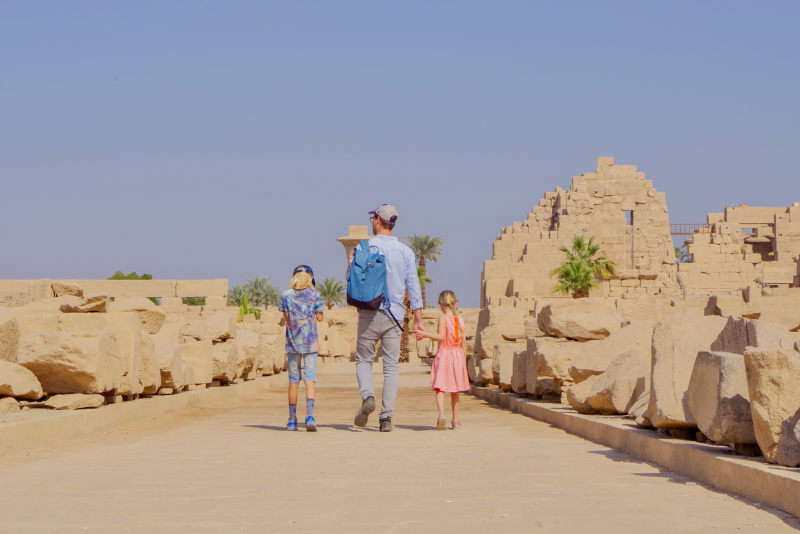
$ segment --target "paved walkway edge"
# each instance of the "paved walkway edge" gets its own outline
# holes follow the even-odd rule
[[[736,457],[720,452],[718,447],[666,437],[648,430],[637,429],[632,421],[583,415],[563,405],[541,403],[510,393],[503,393],[498,388],[473,387],[470,392],[474,396],[512,411],[552,425],[567,432],[599,444],[617,449],[638,459],[656,463],[726,492],[733,492],[763,504],[781,509],[795,516],[800,516],[800,471],[769,464],[761,460]]]
[[[158,396],[104,406],[96,409],[85,409],[69,412],[59,416],[7,424],[0,427],[0,456],[18,453],[76,438],[119,425],[129,423],[140,419],[156,417],[171,412],[212,405],[229,400],[254,395],[263,391],[279,387],[286,387],[288,376],[285,372],[227,386],[194,390],[166,396]]]

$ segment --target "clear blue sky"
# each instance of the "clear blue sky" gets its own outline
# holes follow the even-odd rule
[[[229,278],[233,285],[258,274],[285,288],[294,265],[310,263],[320,277],[344,275],[344,252],[336,240],[352,224],[367,224],[366,211],[390,202],[401,212],[396,236],[427,233],[446,240],[442,261],[431,266],[432,294],[452,288],[465,306],[477,306],[481,265],[501,227],[523,220],[545,191],[569,184],[572,176],[593,170],[597,156],[614,156],[619,164],[637,165],[667,196],[672,222],[704,222],[706,213],[734,204],[785,206],[800,199],[800,31],[800,2],[265,2],[189,2],[0,2],[0,278],[105,278],[117,270],[153,273],[155,278]]]

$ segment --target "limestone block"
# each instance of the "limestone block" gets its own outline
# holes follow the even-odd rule
[[[479,359],[479,370],[478,383],[483,384],[490,384],[494,382],[493,363],[493,359]]]
[[[260,360],[261,366],[262,364],[261,374],[269,376],[275,373],[274,367],[277,354],[277,350],[275,344],[271,342],[272,335],[262,334],[262,339],[261,343],[262,349],[262,354]],[[274,336],[281,339],[284,336]],[[237,367],[238,365],[238,355],[237,357]]]
[[[659,321],[655,324],[651,351],[651,391],[649,413],[651,421],[656,428],[695,428],[696,424],[686,401],[688,387],[697,354],[702,351],[708,351],[728,321],[720,317],[712,316],[700,316],[689,309],[679,314]]]
[[[161,379],[160,364],[155,352],[155,346],[152,336],[145,331],[141,329],[141,348],[142,370],[140,380],[142,387],[142,393],[147,394],[155,394],[161,386]]]
[[[69,295],[79,297],[83,297],[84,295],[83,289],[78,285],[59,282],[52,282],[52,288],[56,297],[60,297]]]
[[[480,383],[479,376],[480,371],[479,366],[480,359],[475,355],[473,354],[468,356],[467,361],[467,366],[468,376],[471,383]]]
[[[613,333],[620,329],[620,321],[614,315],[594,313],[570,313],[561,315],[551,315],[544,323],[544,331],[551,335],[580,341],[605,339]]]
[[[143,387],[141,378],[143,371],[142,347],[141,342],[142,330],[138,317],[135,313],[127,312],[128,313],[100,314],[62,314],[59,318],[59,331],[114,331],[122,363],[122,380],[118,387],[119,395],[130,395],[143,393]]]
[[[16,363],[0,360],[0,395],[36,400],[42,397],[44,393],[41,384],[34,374],[29,370]]]
[[[512,378],[514,370],[514,352],[519,349],[519,345],[515,343],[497,343],[494,348],[492,363],[493,381],[504,391],[510,391],[512,386]]]
[[[60,305],[59,310],[63,313],[103,313],[107,312],[109,301],[108,296],[104,294],[100,295],[83,296],[80,302],[75,301],[71,302],[65,302]]]
[[[503,341],[501,329],[507,330],[511,327],[518,326],[524,330],[524,323],[527,312],[525,310],[511,306],[487,306],[480,310],[476,323],[475,346],[475,352],[482,358],[492,358],[494,345]]]
[[[15,399],[11,397],[7,397],[3,398],[0,398],[0,415],[19,412],[20,410],[19,402]]]
[[[0,308],[0,361],[17,362],[17,357],[20,335],[20,329],[18,319],[4,308]]]
[[[190,388],[198,383],[195,377],[194,367],[189,363],[184,363],[184,381],[186,385]],[[208,342],[196,342],[199,343],[210,343]]]
[[[783,421],[781,429],[781,433],[776,450],[775,460],[778,464],[789,467],[800,467],[800,409],[792,417]]]
[[[143,328],[151,334],[157,334],[166,318],[166,313],[150,300],[143,297],[132,297],[128,298],[117,299],[108,305],[108,313],[129,312],[136,312],[138,316]]]
[[[639,321],[631,324],[615,332],[605,339],[599,342],[574,358],[569,369],[569,375],[578,384],[590,376],[602,374],[614,358],[629,350],[635,350],[649,355],[655,321]]]
[[[613,299],[597,298],[592,297],[579,299],[565,298],[555,299],[538,310],[536,315],[539,328],[544,332],[549,333],[544,324],[551,322],[553,316],[575,313],[589,313],[616,314],[616,304]]]
[[[703,351],[698,354],[687,393],[687,401],[698,427],[710,440],[720,443],[756,443],[743,355],[721,352]]]
[[[227,307],[227,296],[207,296],[205,299],[204,311],[223,310]]]
[[[749,396],[756,439],[765,459],[772,464],[776,462],[777,446],[781,436],[783,422],[795,415],[800,408],[800,369],[800,354],[792,350],[780,349],[765,350],[761,349],[747,349],[744,355]]]
[[[273,373],[277,374],[284,370],[284,366],[287,361],[285,346],[285,334],[277,335],[262,334],[262,343],[270,348],[266,349],[271,353],[273,365]],[[347,356],[349,357],[349,351]]]
[[[213,344],[213,379],[225,382],[230,382],[236,379],[238,363],[238,345],[233,341]]]
[[[82,297],[68,296],[50,298],[36,301],[26,305],[13,308],[8,310],[14,315],[18,317],[25,315],[36,315],[60,313],[60,309],[63,305],[67,304],[75,306],[79,306],[83,301]]]
[[[598,412],[587,402],[589,397],[595,384],[599,379],[599,375],[592,375],[582,382],[578,384],[571,385],[567,390],[567,400],[574,409],[580,413],[587,414],[595,414]]]
[[[62,394],[49,397],[44,403],[46,407],[58,410],[71,410],[91,408],[97,408],[104,404],[105,398],[103,395],[95,394],[85,394],[76,393],[72,394]]]
[[[32,372],[40,382],[43,390],[49,394],[60,393],[104,393],[119,388],[122,378],[122,363],[115,333],[110,331],[54,332],[28,334],[21,340],[18,363]]]
[[[46,299],[52,299],[55,295],[52,286],[51,281],[46,279],[35,281],[29,284],[29,291],[31,302],[34,302]]]
[[[513,373],[511,379],[511,389],[513,392],[522,394],[526,392],[526,382],[527,354],[526,345],[518,345],[518,346],[513,353]]]
[[[236,319],[231,315],[223,312],[214,313],[207,317],[204,316],[203,320],[191,323],[182,329],[181,333],[184,339],[193,339],[197,341],[204,341],[208,340],[217,341],[223,341],[227,339],[232,339],[236,337],[237,327]]]
[[[194,382],[186,382],[186,384],[209,384],[213,379],[213,364],[214,360],[212,342],[210,341],[198,341],[181,345],[181,355],[185,366],[191,366],[194,374]]]
[[[586,400],[592,408],[602,414],[627,414],[642,393],[650,388],[650,354],[634,349],[625,352],[613,359],[606,370],[599,377]]]
[[[161,378],[161,384],[160,391],[166,388],[176,390],[181,389],[185,384],[185,373],[182,355],[181,346],[176,343],[166,343],[154,340],[154,346],[156,357],[159,363]]]
[[[732,316],[728,319],[725,327],[712,345],[711,351],[726,352],[743,355],[746,347],[750,347],[762,349],[791,349],[794,341],[788,328],[784,325],[758,320],[752,320],[743,318],[739,319]]]
[[[533,375],[529,372],[526,376],[526,383],[535,384],[534,391],[528,390],[530,394],[554,394],[562,392],[573,382],[568,373],[572,360],[580,354],[591,348],[597,341],[580,342],[546,336],[529,337],[527,349],[528,360],[533,366]],[[551,389],[555,390],[543,392]]]
[[[338,332],[333,332],[328,336],[332,338],[329,340],[331,355],[337,357],[349,358],[351,353],[351,348],[349,342]]]
[[[180,323],[164,323],[157,334],[152,334],[154,342],[165,344],[178,344],[183,341],[181,332],[184,326],[182,322]],[[193,337],[189,339],[195,340]]]
[[[240,377],[252,372],[257,364],[259,358],[259,354],[263,349],[263,340],[262,336],[254,332],[245,330],[240,330],[235,341],[237,348],[237,363],[236,376]]]

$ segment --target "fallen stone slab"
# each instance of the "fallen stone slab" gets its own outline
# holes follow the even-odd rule
[[[62,394],[52,396],[47,399],[44,404],[46,407],[58,410],[72,410],[101,407],[105,401],[104,395],[93,394],[89,395],[85,394]]]
[[[183,330],[182,336],[192,338],[197,341],[202,341],[211,340],[222,341],[235,338],[237,333],[237,324],[234,316],[224,313],[215,313],[208,317],[204,317],[203,321],[194,322],[189,325]]]
[[[61,393],[96,393],[100,394],[117,389],[121,385],[123,367],[115,333],[111,331],[83,331],[79,332],[53,332],[29,334],[21,340],[18,363],[29,370],[37,377],[44,391],[50,394]]]
[[[193,372],[193,377],[187,377],[184,384],[209,384],[213,379],[213,364],[214,360],[213,351],[213,346],[211,341],[199,341],[197,342],[181,344],[181,353],[185,368],[192,368]]]
[[[0,395],[35,400],[41,398],[44,394],[41,384],[34,374],[28,369],[18,364],[0,360]]]
[[[512,386],[512,377],[514,370],[514,352],[525,346],[521,344],[504,342],[502,343],[497,343],[494,348],[492,363],[493,381],[504,391],[510,391]]]
[[[212,374],[214,379],[223,382],[230,382],[236,379],[238,357],[238,350],[237,345],[233,342],[222,342],[213,344],[213,370]]]
[[[108,313],[129,312],[135,312],[138,316],[142,326],[149,334],[157,334],[164,322],[166,317],[166,313],[150,300],[143,297],[132,297],[128,298],[117,299],[108,305]]]
[[[599,375],[587,399],[588,404],[599,413],[607,415],[618,414],[627,414],[642,393],[650,388],[650,355],[637,349],[633,349],[623,353],[612,360],[605,372]]]
[[[544,331],[551,336],[561,337],[579,341],[600,340],[607,338],[613,333],[619,330],[621,326],[618,318],[612,315],[596,313],[572,313],[560,315],[551,315],[548,320],[544,322]]]
[[[478,382],[482,384],[492,384],[494,379],[493,366],[493,359],[479,359],[479,371]]]
[[[184,386],[185,374],[181,348],[179,344],[175,343],[161,343],[154,340],[154,346],[156,357],[159,363],[160,374],[161,378],[161,384],[159,391],[166,388],[178,390]]]
[[[643,353],[650,354],[655,321],[639,321],[631,324],[620,329],[574,358],[569,369],[569,374],[576,384],[585,380],[590,376],[602,374],[614,358],[629,350],[638,350]]]
[[[241,377],[253,372],[257,367],[260,354],[263,349],[264,337],[256,332],[242,329],[237,332],[237,337],[234,342],[237,346],[237,361],[236,376]]]
[[[526,393],[526,382],[527,354],[526,345],[521,345],[513,352],[513,372],[511,380],[511,390],[520,394]]]
[[[69,284],[58,282],[52,282],[52,288],[54,293],[56,297],[60,297],[69,295],[72,296],[83,297],[84,293],[83,289],[79,286],[74,284]]]
[[[16,362],[19,344],[20,334],[20,330],[18,321],[16,317],[4,308],[0,308],[0,361]]]
[[[708,351],[726,324],[726,319],[715,316],[702,316],[689,309],[679,314],[659,321],[654,325],[651,357],[651,390],[649,412],[651,422],[657,428],[697,428],[686,399],[688,387],[697,354],[702,351]]]
[[[0,414],[5,414],[16,413],[21,410],[19,403],[17,400],[11,397],[0,398]]]
[[[712,351],[738,354],[743,355],[747,346],[762,349],[778,349],[782,348],[791,349],[794,342],[788,328],[784,325],[760,320],[753,320],[745,318],[737,318],[732,316],[727,318],[727,323],[711,347]]]
[[[649,408],[650,390],[646,389],[632,404],[628,412],[627,417],[634,420],[639,427],[648,428],[652,428],[652,424],[649,418]]]
[[[142,393],[147,394],[155,394],[161,385],[161,380],[160,363],[155,352],[155,345],[152,336],[142,329],[141,334],[141,348],[142,372],[140,376],[140,380],[142,387]]]
[[[698,354],[687,391],[687,402],[700,431],[710,440],[719,443],[756,443],[756,438],[751,411],[744,359],[742,355],[723,352],[702,351]]]
[[[552,394],[550,393],[538,393],[538,390],[543,390],[550,387],[550,381],[541,382],[544,377],[552,378],[552,386],[557,390],[551,393],[561,395],[573,382],[568,372],[574,358],[595,346],[599,341],[586,341],[582,342],[548,336],[537,336],[528,339],[527,353],[529,362],[534,366],[528,365],[529,372],[526,377],[526,381],[531,383],[542,382],[540,387],[534,392],[528,391],[528,393],[539,394]]]
[[[110,301],[109,297],[106,295],[95,295],[91,296],[84,296],[80,302],[64,302],[58,309],[63,313],[106,313],[108,310],[108,305]]]
[[[768,350],[756,349],[747,349],[744,355],[744,360],[754,428],[757,442],[767,462],[775,463],[778,443],[780,439],[784,421],[791,418],[800,408],[800,353],[791,350],[779,349]]]

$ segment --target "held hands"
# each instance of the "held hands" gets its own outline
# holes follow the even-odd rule
[[[415,323],[414,334],[415,339],[418,341],[422,339],[427,336],[427,332],[424,327],[421,323]]]

